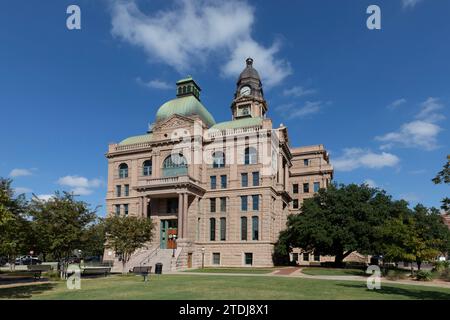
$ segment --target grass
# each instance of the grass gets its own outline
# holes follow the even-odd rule
[[[67,290],[65,282],[59,282],[0,289],[0,299],[55,299],[60,300],[89,299],[142,299],[193,300],[200,299],[211,300],[241,300],[254,299],[269,300],[292,299],[399,299],[437,299],[450,300],[450,288],[390,284],[385,286],[382,282],[381,290],[367,290],[365,282],[349,281],[336,281],[268,276],[251,277],[247,276],[229,276],[191,275],[187,273],[178,275],[163,275],[159,277],[152,276],[148,283],[144,283],[141,276],[111,276],[107,278],[82,279],[80,290]]]
[[[251,274],[268,274],[278,269],[276,268],[242,268],[234,267],[225,268],[227,267],[219,268],[211,268],[207,267],[209,268],[199,269],[193,269],[187,270],[184,272],[215,273],[230,273]]]
[[[313,268],[308,267],[300,269],[302,273],[308,275],[315,275],[336,276],[367,276],[364,271],[365,270],[357,269],[353,269],[331,268]]]

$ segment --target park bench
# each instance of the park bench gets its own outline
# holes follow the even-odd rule
[[[27,267],[27,271],[32,274],[33,274],[34,279],[40,279],[42,274],[42,272],[47,272],[51,270],[51,266],[49,265],[28,265]]]
[[[144,281],[147,282],[148,280],[149,275],[151,272],[152,267],[150,266],[140,266],[138,267],[134,267],[131,272],[134,274],[138,274],[144,277]]]
[[[111,268],[109,267],[86,267],[82,269],[81,275],[86,276],[90,276],[103,275],[106,277],[110,272]]]

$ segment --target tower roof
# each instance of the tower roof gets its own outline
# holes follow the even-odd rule
[[[260,77],[259,74],[256,69],[253,68],[253,59],[249,57],[249,58],[246,59],[246,67],[241,73],[238,79],[238,84],[241,80],[250,78],[252,79],[255,79],[259,81],[260,81]]]

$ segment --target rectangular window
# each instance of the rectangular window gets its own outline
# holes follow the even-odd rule
[[[299,191],[298,184],[293,184],[293,192],[294,194],[298,194]]]
[[[226,189],[227,187],[227,177],[228,176],[224,175],[219,176],[221,177],[221,187],[222,189]]]
[[[120,205],[115,205],[115,214],[116,216],[120,216]]]
[[[211,218],[210,221],[210,241],[215,241],[216,239],[216,220],[215,218]]]
[[[210,212],[215,213],[216,211],[216,198],[211,198],[210,201]]]
[[[303,193],[309,193],[309,183],[304,183],[303,186]]]
[[[174,198],[170,198],[172,199],[167,199],[167,213],[177,213],[178,211],[178,199]]]
[[[124,205],[124,215],[127,216],[128,216],[129,206],[128,204],[124,204],[123,207]]]
[[[213,264],[216,265],[220,265],[220,253],[213,253]]]
[[[315,253],[314,254],[314,261],[318,262],[319,260],[320,262],[320,255]]]
[[[255,211],[259,210],[259,195],[252,195],[252,199],[253,209]]]
[[[245,253],[245,265],[253,265],[253,253]]]
[[[309,253],[303,253],[303,261],[309,261]]]
[[[247,211],[248,207],[248,196],[241,196],[241,211]]]
[[[248,173],[242,173],[241,176],[241,186],[244,187],[248,187]]]
[[[252,173],[253,181],[253,186],[259,186],[260,176],[259,177],[259,172],[254,172]]]
[[[247,217],[241,217],[241,240],[247,240]]]
[[[309,166],[309,162],[310,164],[309,159],[304,159],[303,162],[304,162],[304,166]]]
[[[124,196],[127,197],[129,196],[129,185],[127,184],[125,185],[124,186]]]
[[[116,185],[116,195],[117,197],[121,197],[121,185]]]
[[[220,218],[220,239],[221,241],[225,241],[226,239],[226,218]]]
[[[314,192],[318,192],[320,188],[320,183],[318,182],[314,182],[314,187],[313,185]]]
[[[253,216],[255,217],[252,217],[252,240],[259,240],[259,218],[257,216]]]
[[[210,179],[211,189],[216,189],[216,176],[211,176]]]
[[[293,202],[293,209],[298,209],[299,207],[299,203],[298,199],[294,199]]]
[[[220,200],[220,211],[222,212],[226,212],[226,199],[227,201],[226,197],[221,197]]]

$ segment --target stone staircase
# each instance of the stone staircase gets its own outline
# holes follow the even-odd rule
[[[177,248],[175,258],[172,257],[173,253],[173,249],[161,249],[158,247],[151,247],[149,248],[142,248],[136,251],[132,256],[128,262],[126,268],[129,270],[139,266],[152,266],[152,273],[154,273],[156,263],[163,263],[163,273],[173,271],[177,269],[177,259],[179,252]],[[117,273],[121,273],[123,269],[122,263],[117,257],[110,272]]]

